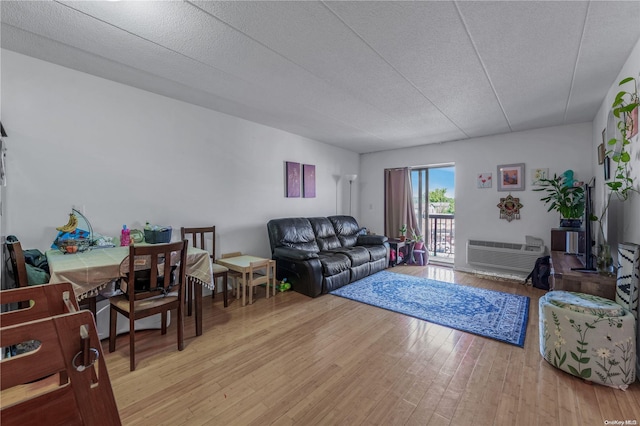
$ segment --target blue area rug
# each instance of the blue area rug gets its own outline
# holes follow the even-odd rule
[[[330,292],[332,294],[421,319],[426,321],[523,347],[528,319],[529,297],[462,285],[449,283],[390,272],[382,271]]]

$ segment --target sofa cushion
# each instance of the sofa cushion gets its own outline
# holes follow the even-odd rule
[[[315,234],[316,240],[320,251],[326,251],[340,247],[342,246],[336,235],[332,222],[327,217],[317,217],[315,218],[309,218],[309,221]]]
[[[344,255],[339,253],[329,252],[320,252],[319,257],[322,267],[324,276],[330,276],[338,274],[345,271],[349,270],[351,263],[348,257]]]
[[[356,245],[358,235],[361,231],[362,228],[358,225],[357,221],[351,216],[339,215],[341,216],[330,216],[328,219],[332,222],[336,234],[340,242],[343,247],[352,247]]]
[[[275,239],[272,242],[273,248],[280,246],[290,247],[303,250],[314,252],[316,253],[320,251],[315,239],[315,235],[311,224],[307,218],[287,218],[283,219],[275,219],[270,221],[268,225],[271,233]]]
[[[381,245],[376,245],[378,246],[364,246],[365,249],[369,252],[371,261],[374,261],[382,259],[386,259],[387,255],[387,251],[385,246]]]
[[[354,247],[345,247],[334,249],[334,252],[341,253],[345,255],[349,258],[351,265],[349,266],[354,267],[359,266],[369,262],[371,259],[369,251],[363,247],[356,246]]]

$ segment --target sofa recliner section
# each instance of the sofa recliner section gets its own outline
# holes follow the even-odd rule
[[[387,268],[389,257],[389,245],[385,236],[371,235],[364,235],[356,220],[350,216],[332,216],[328,217],[272,219],[267,225],[273,259],[277,262],[277,279],[287,278],[294,290],[313,298]]]

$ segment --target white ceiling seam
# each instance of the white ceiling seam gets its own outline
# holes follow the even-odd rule
[[[566,103],[565,110],[563,117],[563,121],[566,122],[567,120],[567,116],[571,99],[573,93],[574,83],[578,67],[581,52],[583,44],[583,41],[589,16],[589,13],[591,5],[591,1],[588,1],[587,8],[585,14],[583,26],[579,44],[576,52],[575,61],[574,67]]]
[[[454,4],[464,28],[467,35],[472,45],[476,55],[482,67],[483,71],[492,90],[496,100],[505,119],[508,127],[510,131],[513,131],[507,112],[505,110],[503,103],[502,103],[484,62],[482,57],[465,21],[464,16],[458,5],[458,1],[456,0]]]

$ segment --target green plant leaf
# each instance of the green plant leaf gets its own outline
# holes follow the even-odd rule
[[[631,156],[630,156],[629,152],[625,151],[623,151],[620,156],[620,160],[625,163],[630,161],[631,160]]]
[[[636,80],[632,77],[628,77],[624,79],[619,82],[619,86],[620,86],[627,83],[631,81],[632,81]]]
[[[581,377],[581,373],[572,366],[570,365],[568,365],[568,367],[570,371],[574,376]]]

